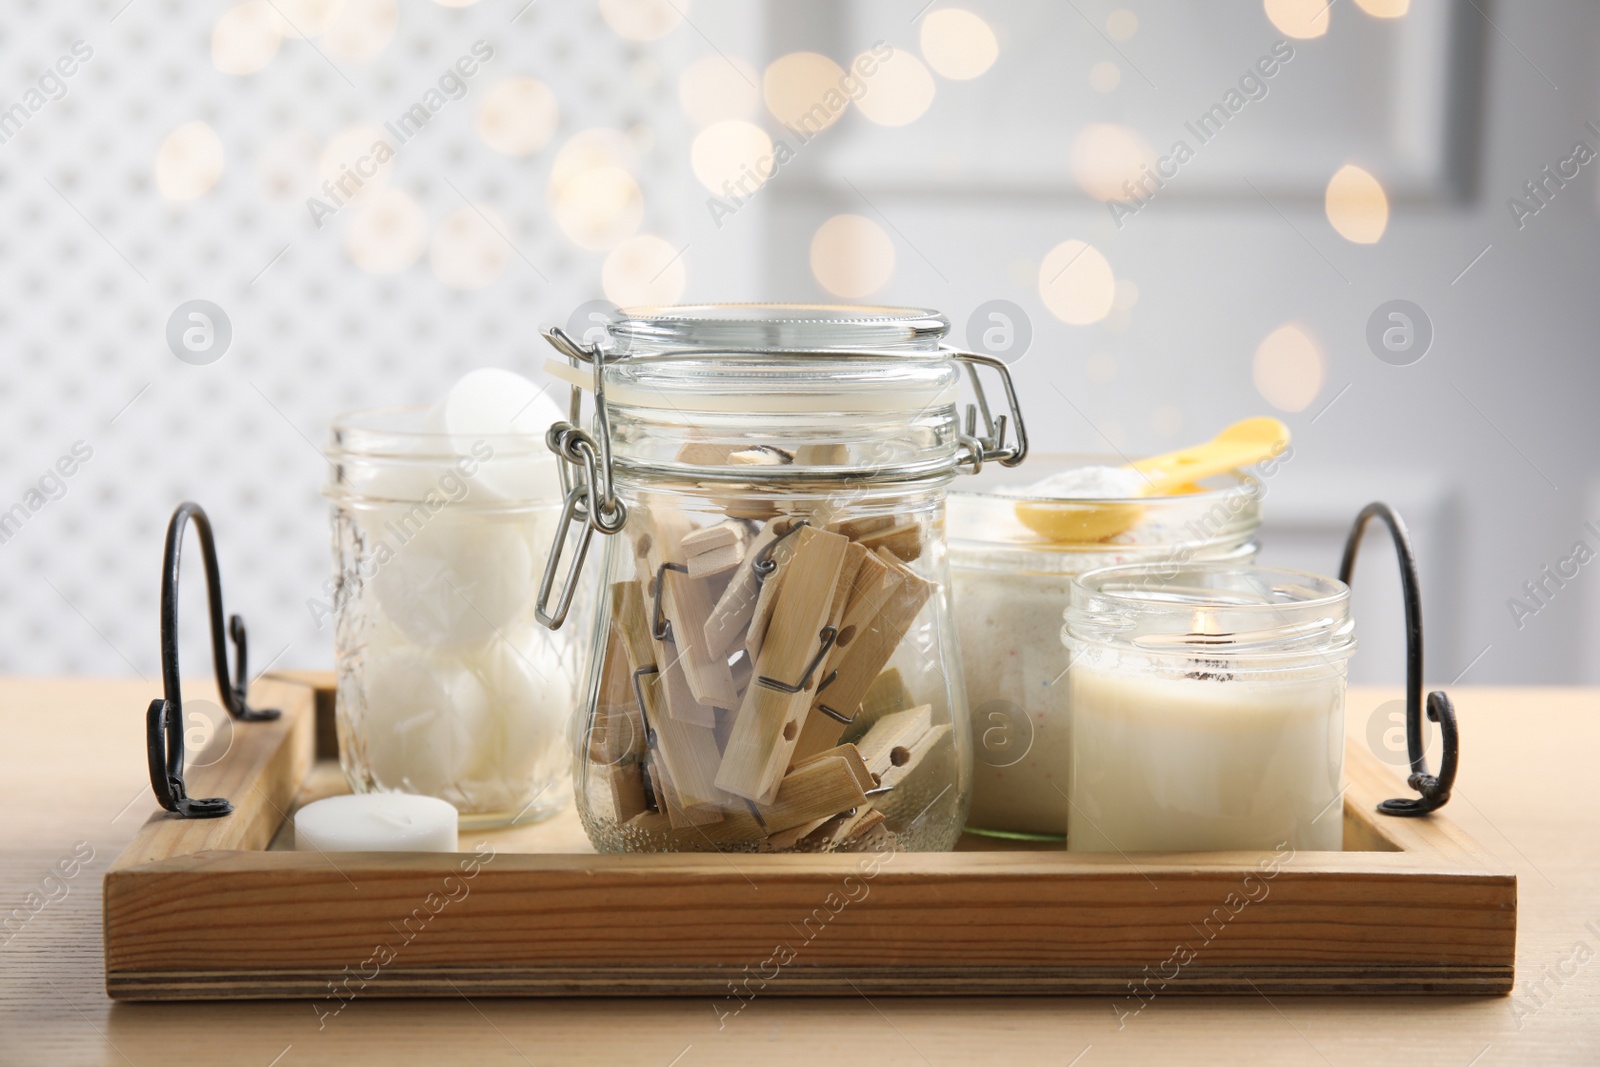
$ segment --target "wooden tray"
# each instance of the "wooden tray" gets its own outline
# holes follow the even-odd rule
[[[190,772],[191,794],[229,796],[237,810],[222,820],[187,821],[158,812],[105,875],[104,930],[107,991],[127,1000],[321,997],[330,1013],[352,997],[690,994],[710,997],[729,1013],[755,995],[1089,993],[1122,998],[1130,1012],[1155,993],[1508,993],[1513,984],[1517,878],[1446,818],[1391,819],[1372,809],[1399,786],[1391,772],[1357,744],[1348,749],[1344,852],[1080,854],[969,837],[951,854],[832,855],[594,855],[571,811],[537,826],[462,834],[463,854],[348,853],[330,857],[290,851],[288,815],[301,803],[346,789],[337,767],[328,679],[277,676],[256,685],[251,703],[284,710],[278,722],[238,724],[226,757]]]

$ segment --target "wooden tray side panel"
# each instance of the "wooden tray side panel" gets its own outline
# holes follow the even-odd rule
[[[1394,988],[1497,992],[1509,989],[1515,936],[1514,888],[1503,875],[1439,876],[1399,867],[1355,876],[1316,862],[1324,855],[1302,854],[1304,866],[1246,888],[1237,869],[1198,867],[1152,860],[1141,875],[1119,865],[1046,854],[1022,859],[981,854],[891,857],[877,868],[775,857],[745,857],[743,873],[671,857],[493,857],[471,877],[449,866],[352,862],[341,871],[273,861],[290,854],[196,857],[144,874],[140,895],[118,919],[121,937],[108,954],[108,972],[127,977],[124,994],[156,974],[211,971],[221,976],[318,973],[308,993],[351,971],[369,974],[383,960],[414,976],[404,983],[371,982],[377,995],[449,995],[443,977],[428,987],[427,973],[481,972],[519,989],[571,990],[575,975],[608,975],[636,992],[700,992],[787,958],[812,992],[849,992],[844,976],[872,973],[883,992],[923,993],[931,979],[976,983],[991,974],[1001,987],[1114,992],[1159,970],[1173,989],[1213,990],[1218,980],[1279,973],[1285,983],[1261,988],[1286,992],[1317,983],[1354,992]]]

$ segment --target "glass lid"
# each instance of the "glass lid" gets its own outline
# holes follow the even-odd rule
[[[688,352],[760,353],[865,352],[912,356],[936,353],[951,324],[946,317],[933,309],[855,305],[738,303],[624,308],[607,328],[617,354],[642,355]]]

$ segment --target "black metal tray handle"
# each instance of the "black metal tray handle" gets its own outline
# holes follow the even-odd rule
[[[1388,799],[1378,804],[1378,811],[1389,816],[1408,817],[1427,815],[1448,803],[1458,767],[1459,741],[1457,722],[1452,702],[1442,690],[1427,694],[1426,717],[1440,726],[1442,746],[1442,765],[1437,777],[1428,771],[1423,733],[1423,636],[1418,575],[1408,533],[1402,519],[1386,504],[1377,502],[1367,505],[1358,516],[1347,540],[1339,573],[1340,580],[1349,585],[1357,556],[1366,527],[1375,517],[1388,526],[1399,562],[1407,635],[1406,732],[1410,769],[1408,785],[1419,793],[1420,797]]]
[[[248,677],[246,631],[242,617],[236,614],[229,619],[227,630],[236,647],[234,678],[230,683],[224,632],[219,568],[211,525],[202,507],[186,500],[176,508],[168,526],[164,552],[160,608],[160,638],[164,697],[151,702],[147,714],[147,751],[152,788],[163,809],[185,818],[211,818],[229,815],[234,809],[227,797],[189,798],[184,778],[184,723],[178,651],[178,592],[181,544],[187,523],[192,519],[200,541],[207,581],[213,658],[217,684],[229,716],[239,722],[271,721],[281,714],[277,709],[252,709],[247,702]]]

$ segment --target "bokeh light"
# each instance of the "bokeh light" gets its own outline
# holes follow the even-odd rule
[[[1042,260],[1038,274],[1038,288],[1041,299],[1048,310],[1060,320],[1072,325],[1089,325],[1103,320],[1112,309],[1116,293],[1116,280],[1109,262],[1098,249],[1079,239],[1070,239],[1055,246]]]
[[[740,120],[726,120],[709,126],[696,135],[691,146],[691,166],[697,178],[708,190],[719,195],[747,196],[774,174],[773,142],[763,129],[751,123]],[[732,192],[723,188],[727,184]]]
[[[194,121],[179,126],[166,137],[159,148],[155,163],[155,174],[158,190],[165,199],[172,201],[186,201],[200,197],[214,187],[224,171],[224,150],[218,135],[204,122]]]
[[[1397,18],[1406,14],[1409,10],[1410,0],[1356,0],[1356,5],[1369,15],[1380,18]]]
[[[643,42],[657,40],[674,30],[683,20],[690,5],[689,0],[600,0],[599,6],[602,16],[615,32],[626,39]]]
[[[679,301],[686,286],[686,269],[681,251],[662,238],[651,234],[640,234],[625,240],[609,253],[602,267],[602,287],[607,299],[617,306],[670,305]]]
[[[283,34],[282,19],[266,0],[251,0],[226,10],[218,19],[213,29],[211,40],[211,51],[214,68],[223,73],[243,76],[255,73],[266,67],[279,51]]]
[[[845,76],[843,69],[830,58],[813,52],[795,52],[780,57],[767,66],[762,79],[762,95],[768,109],[777,120],[790,128],[813,134],[832,125],[847,110],[848,98],[840,88]]]
[[[560,191],[580,175],[590,170],[613,167],[632,172],[637,164],[637,149],[628,135],[617,129],[598,127],[581,131],[570,138],[563,144],[552,164],[550,182],[552,194]]]
[[[1106,30],[1108,35],[1117,41],[1125,41],[1131,39],[1136,33],[1139,27],[1139,19],[1133,11],[1126,9],[1116,9],[1109,13],[1106,20]]]
[[[1324,357],[1316,341],[1300,326],[1292,323],[1281,326],[1266,336],[1256,350],[1253,366],[1253,379],[1256,389],[1265,400],[1278,410],[1290,413],[1304,411],[1314,401],[1324,385],[1326,374]]]
[[[923,18],[920,33],[921,50],[929,66],[940,75],[955,80],[969,80],[984,74],[998,58],[999,48],[995,33],[986,21],[972,12],[958,8],[944,8],[930,12]]]
[[[1089,195],[1101,200],[1124,199],[1131,195],[1126,183],[1136,186],[1146,167],[1155,168],[1156,155],[1144,137],[1131,128],[1117,124],[1093,123],[1084,127],[1073,140],[1070,152],[1070,167],[1074,178]]]
[[[828,293],[843,298],[860,298],[875,292],[890,280],[895,266],[895,248],[887,233],[874,221],[859,215],[841,214],[832,217],[822,224],[813,236],[810,249],[810,262],[814,277]]]
[[[708,126],[719,121],[754,118],[759,102],[758,76],[753,68],[742,59],[713,54],[701,58],[690,65],[679,78],[678,89],[680,104],[691,119],[700,126]]]
[[[504,154],[514,156],[528,156],[543,148],[554,134],[559,122],[559,107],[554,93],[542,82],[531,77],[519,76],[506,79],[491,87],[479,102],[474,119],[474,130],[488,147]]]
[[[287,38],[316,37],[322,34],[331,22],[341,4],[341,0],[270,0],[271,7],[281,19],[283,36]]]
[[[1376,243],[1385,231],[1389,215],[1388,198],[1380,183],[1367,171],[1354,165],[1344,165],[1332,176],[1325,191],[1325,210],[1329,222],[1340,235],[1355,243],[1366,244]]]
[[[1101,61],[1092,66],[1089,73],[1089,83],[1096,92],[1108,93],[1114,90],[1121,82],[1121,71],[1116,63],[1108,61]]]
[[[1324,35],[1328,29],[1332,4],[1326,0],[1263,0],[1265,12],[1273,25],[1285,35],[1298,39],[1312,39]]]
[[[914,121],[927,111],[936,94],[936,85],[927,67],[908,50],[897,48],[888,57],[878,59],[877,68],[866,81],[866,90],[855,103],[860,112],[872,122],[886,126],[903,126]]]
[[[580,247],[592,250],[612,249],[637,231],[643,216],[643,194],[634,177],[627,171],[615,166],[604,166],[585,171],[559,187],[552,185],[552,209],[558,226],[567,237]]]
[[[375,274],[391,274],[404,270],[417,262],[428,246],[428,222],[425,212],[415,200],[398,190],[384,189],[376,192],[363,204],[355,209],[346,234],[346,253],[359,268]]]

